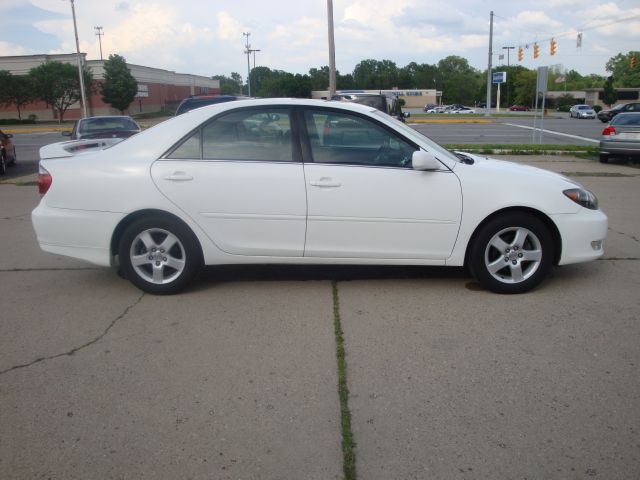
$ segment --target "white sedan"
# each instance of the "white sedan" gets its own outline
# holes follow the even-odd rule
[[[541,282],[552,266],[594,260],[602,255],[608,217],[599,209],[595,196],[571,179],[543,170],[461,153],[453,154],[404,124],[370,107],[344,102],[286,99],[253,99],[219,104],[190,111],[103,150],[71,149],[68,144],[46,146],[41,149],[39,188],[43,197],[31,217],[42,250],[106,266],[117,266],[123,275],[144,291],[156,294],[176,293],[185,287],[202,265],[237,264],[368,264],[468,266],[480,284],[498,293],[523,293]]]

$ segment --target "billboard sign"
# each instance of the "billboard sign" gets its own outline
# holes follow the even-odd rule
[[[495,84],[506,83],[506,72],[493,72],[492,75],[492,83]]]

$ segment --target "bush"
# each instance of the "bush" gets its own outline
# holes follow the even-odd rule
[[[27,119],[0,119],[0,125],[10,125],[29,124],[34,124],[36,123],[35,118],[31,118]]]
[[[595,112],[598,113],[602,110],[602,106],[598,105],[595,105],[592,107]]]
[[[572,105],[568,105],[564,104],[562,105],[560,105],[557,110],[561,112],[569,112]]]

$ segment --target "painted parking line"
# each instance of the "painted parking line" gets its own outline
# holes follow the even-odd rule
[[[589,142],[599,144],[599,140],[595,140],[590,138],[565,133],[542,129],[543,132],[555,135],[562,136],[570,138]],[[506,123],[503,124],[505,125],[532,130],[535,128],[528,126]]]

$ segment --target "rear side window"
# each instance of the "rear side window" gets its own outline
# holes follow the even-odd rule
[[[168,157],[174,159],[235,160],[288,162],[293,160],[290,115],[288,109],[247,109],[229,113],[217,118],[205,125],[181,143]]]

